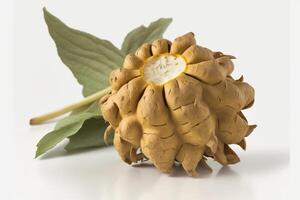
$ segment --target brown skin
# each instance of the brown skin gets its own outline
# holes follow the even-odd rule
[[[155,41],[154,41],[151,46],[151,50],[154,57],[155,56],[161,54],[163,54],[169,52],[170,46],[171,46],[171,42],[167,40],[163,39],[159,39]]]
[[[114,145],[121,158],[129,164],[148,159],[162,172],[170,173],[175,160],[181,164],[189,176],[197,176],[196,167],[201,162],[204,166],[206,157],[211,157],[223,165],[238,163],[240,159],[228,144],[236,144],[245,150],[246,146],[245,138],[252,132],[256,125],[249,125],[241,110],[251,107],[254,101],[254,89],[241,78],[236,81],[230,76],[234,69],[233,56],[225,55],[221,52],[214,52],[206,48],[197,46],[193,33],[187,33],[171,42],[164,39],[159,39],[150,44],[144,44],[133,54],[127,55],[124,61],[123,67],[112,72],[110,78],[112,92],[101,99],[100,106],[104,119],[110,123],[107,133],[115,129]],[[158,56],[167,53],[180,55],[185,59],[187,67],[180,75],[162,85],[156,85],[145,81],[140,70],[150,56]],[[141,153],[137,153],[139,149]]]

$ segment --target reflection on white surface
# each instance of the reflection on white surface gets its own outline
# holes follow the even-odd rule
[[[33,198],[52,191],[50,196],[45,197],[44,199],[53,199],[58,197],[66,199],[72,198],[73,200],[80,199],[126,199],[130,200],[141,199],[208,199],[212,200],[216,199],[241,199],[245,200],[256,199],[283,199],[285,191],[281,185],[287,180],[288,166],[288,151],[250,151],[242,154],[240,163],[236,165],[223,167],[210,159],[208,163],[213,169],[212,174],[208,169],[201,167],[198,169],[200,176],[196,178],[188,177],[180,166],[175,166],[171,176],[161,173],[149,163],[145,163],[134,166],[130,166],[122,162],[118,157],[113,148],[104,148],[104,149],[89,151],[83,153],[70,155],[63,155],[61,149],[57,149],[51,152],[40,160],[33,161],[32,166],[36,167],[30,171],[30,183],[32,190],[26,190],[28,196]],[[63,189],[64,193],[57,192]]]
[[[231,199],[235,198],[240,199],[253,199],[251,185],[242,180],[241,176],[227,167],[220,169],[216,174],[208,175],[207,171],[198,178],[190,178],[185,175],[183,170],[178,169],[173,173],[178,174],[179,172],[180,176],[174,177],[162,176],[161,174],[150,172],[150,170],[146,171],[146,174],[144,168],[143,171],[129,170],[128,173],[121,174],[111,186],[115,193],[111,193],[111,199],[164,199],[199,199],[203,198],[210,199],[217,199],[221,197],[224,199]],[[232,195],[233,187],[235,191]]]
[[[193,178],[187,177],[183,169],[179,167],[176,167],[171,177],[160,173],[150,165],[144,164],[138,167],[129,168],[114,174],[112,178],[112,181],[103,192],[111,199],[195,199],[199,199],[203,198],[208,199],[254,199],[253,186],[259,177],[250,177],[253,176],[263,176],[271,173],[287,165],[287,154],[277,154],[275,155],[267,153],[259,156],[249,154],[247,166],[245,163],[243,167],[231,167],[227,166],[223,167],[218,166],[214,163],[210,162],[210,165],[214,167],[214,172],[212,173],[202,168],[199,169],[201,175],[197,178]]]

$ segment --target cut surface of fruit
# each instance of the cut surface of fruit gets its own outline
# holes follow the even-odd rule
[[[156,85],[160,85],[165,83],[175,78],[179,75],[184,71],[186,67],[186,63],[185,59],[181,56],[180,55],[168,54],[162,54],[157,56],[153,56],[146,60],[146,61],[142,69],[142,74],[144,79],[149,83],[155,84]]]

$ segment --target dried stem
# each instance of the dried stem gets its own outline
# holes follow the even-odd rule
[[[34,118],[30,119],[30,125],[37,125],[60,116],[64,114],[74,110],[81,107],[89,104],[99,99],[111,91],[111,87],[108,87],[104,89],[85,98],[79,101],[62,108],[45,114]]]

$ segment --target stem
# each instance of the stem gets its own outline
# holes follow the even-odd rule
[[[74,110],[81,107],[89,104],[99,99],[111,91],[111,87],[108,87],[104,89],[85,98],[79,101],[69,105],[57,110],[47,113],[37,117],[30,119],[30,125],[37,125],[60,116],[64,114]]]

